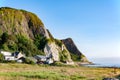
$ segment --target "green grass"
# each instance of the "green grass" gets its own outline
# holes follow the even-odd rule
[[[76,66],[73,67],[69,66],[57,66],[41,65],[33,65],[23,64],[13,63],[15,64],[9,63],[5,63],[7,64],[0,63],[0,80],[101,80],[105,77],[114,77],[119,76],[120,72],[120,69],[117,69],[117,74],[115,74],[113,73],[113,69],[111,68],[93,68],[78,66],[80,67]]]
[[[27,78],[32,79],[43,79],[56,80],[72,80],[85,79],[85,77],[82,77],[78,75],[70,75],[72,76],[65,75],[61,73],[49,71],[45,72],[47,71],[42,71],[38,72],[40,71],[36,72],[32,71],[34,72],[12,72],[0,73],[0,76],[4,76],[16,78],[14,77],[24,77],[25,79],[29,79]]]
[[[7,72],[0,72],[0,77],[2,77],[6,78],[7,77],[11,79],[18,78],[16,79],[20,80],[21,77],[25,79],[26,80],[26,79],[33,80],[41,79],[48,80],[46,79],[53,80],[73,80],[84,79],[86,78],[78,75],[79,74],[74,74],[70,76],[71,75],[65,74],[66,72],[66,70],[62,69],[56,71],[55,69],[55,65],[54,67],[52,66],[47,66],[41,65],[43,66],[34,65],[19,64],[3,64],[4,67],[5,65],[5,70],[8,65],[10,69],[11,68],[13,69],[10,70],[7,68],[8,69]],[[48,70],[48,68],[52,67],[51,68],[53,67],[55,71],[50,70],[52,69]],[[17,69],[16,68],[21,70],[19,71],[15,71],[14,73],[14,69]],[[34,72],[34,69],[28,70],[32,67],[33,69],[35,67],[36,68]],[[26,65],[26,68],[28,68],[24,70],[25,65]],[[58,69],[57,65],[56,68]],[[20,69],[24,68],[23,69],[23,70]],[[43,70],[41,70],[42,67]],[[39,70],[36,70],[37,69]]]

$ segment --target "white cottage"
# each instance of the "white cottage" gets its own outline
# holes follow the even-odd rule
[[[0,51],[0,53],[4,55],[4,59],[10,61],[11,60],[15,60],[15,57],[11,55],[12,53],[4,51]]]
[[[3,54],[5,60],[9,61],[14,60],[18,62],[22,62],[22,57],[26,57],[20,52],[15,52],[13,53],[5,51],[0,51],[1,54]]]
[[[12,57],[13,55],[15,59],[17,62],[23,62],[23,59],[26,57],[20,52],[16,52],[12,53]]]
[[[14,56],[16,60],[22,57],[26,57],[20,52],[16,52],[12,53],[12,56]]]

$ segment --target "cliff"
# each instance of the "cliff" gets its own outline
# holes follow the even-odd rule
[[[77,47],[71,38],[67,38],[67,39],[60,40],[63,42],[70,53],[73,60],[77,61],[88,62],[87,57],[86,59],[85,55],[82,54]]]
[[[25,53],[26,56],[45,55],[48,56],[53,59],[53,61],[69,62],[73,62],[71,58],[71,54],[74,49],[76,49],[76,46],[74,45],[67,45],[69,44],[68,42],[66,46],[66,40],[65,42],[54,38],[50,32],[45,27],[43,23],[35,14],[24,10],[20,10],[12,8],[7,7],[4,7],[0,8],[0,49],[8,51],[20,51],[24,53]],[[81,57],[81,53],[79,51],[75,50],[77,55],[77,56]]]

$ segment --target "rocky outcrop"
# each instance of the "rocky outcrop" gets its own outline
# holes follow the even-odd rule
[[[80,61],[84,62],[88,61],[86,57],[80,52],[71,38],[69,38],[61,40],[64,44],[70,53],[76,55],[77,56],[76,59],[77,57]]]
[[[71,38],[66,38],[68,39],[63,39],[62,41],[65,45],[66,47],[71,53],[79,55],[83,55],[82,54],[78,49]]]
[[[51,58],[55,61],[59,61],[60,60],[59,57],[59,51],[60,51],[58,46],[53,42],[51,43],[47,43],[45,46],[44,51],[46,55],[46,56]]]
[[[51,58],[55,61],[60,61],[64,62],[68,64],[73,64],[73,62],[69,53],[69,52],[64,45],[63,43],[61,47],[59,46],[54,42],[48,42],[45,46],[44,51],[45,53],[48,58]],[[64,60],[64,58],[65,58],[65,59]]]

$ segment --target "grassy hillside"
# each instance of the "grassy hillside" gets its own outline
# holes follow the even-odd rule
[[[40,36],[41,39],[39,41],[40,43],[39,44],[42,44],[43,41],[42,41],[44,36],[42,35],[45,33],[41,33],[40,29],[38,28],[44,27],[44,26],[41,20],[34,14],[30,12],[28,12],[24,10],[20,10],[12,8],[7,7],[3,7],[1,8],[0,9],[0,49],[3,50],[12,52],[16,51],[20,51],[24,53],[28,56],[32,56],[38,54],[43,54],[42,50],[38,48],[38,42],[37,44],[38,40],[36,37],[38,34],[43,36]],[[41,45],[42,49],[44,46],[45,45]]]
[[[26,56],[33,56],[37,54],[43,54],[42,48],[43,49],[46,43],[46,38],[44,36],[45,33],[43,28],[44,26],[44,25],[40,19],[33,13],[23,10],[20,10],[12,8],[7,7],[4,7],[0,8],[0,50],[3,50],[12,52],[16,51],[20,51],[26,54]]]
[[[76,60],[76,59],[80,61],[81,58],[78,58],[82,55],[81,54],[79,55],[70,55],[70,50],[75,48],[75,46],[69,47],[72,49],[67,49],[65,45],[64,48],[64,50],[62,50],[62,46],[64,45],[62,41],[60,40],[54,39],[54,38],[49,31],[44,26],[43,22],[33,13],[23,10],[16,9],[7,7],[3,7],[1,8],[0,9],[0,50],[3,50],[12,52],[19,51],[23,53],[27,56],[32,56],[40,54],[44,55],[47,54],[51,54],[52,56],[52,60],[53,58],[55,62],[55,60],[56,56],[58,56],[59,60],[58,58],[56,61],[67,62],[72,62],[72,60]],[[46,53],[45,53],[44,49],[46,49]],[[71,60],[71,56],[72,56],[72,58]],[[52,54],[57,54],[55,55]],[[70,46],[69,44],[68,46]],[[48,44],[49,43],[51,44]],[[45,46],[46,45],[48,46]],[[48,50],[50,51],[47,51]]]
[[[67,66],[56,66],[40,65],[35,65],[19,64],[4,64],[0,63],[0,80],[12,80],[16,79],[17,80],[22,80],[20,79],[25,80],[101,80],[105,77],[118,77],[120,73],[120,69],[117,69],[117,73],[115,74],[113,73],[114,69],[112,68],[93,68],[83,67]]]

